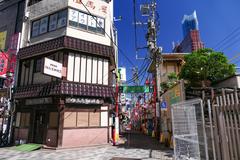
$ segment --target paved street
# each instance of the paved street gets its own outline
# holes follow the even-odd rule
[[[50,160],[133,160],[137,160],[144,159],[142,160],[152,159],[171,160],[172,152],[163,148],[156,140],[138,133],[132,133],[130,134],[125,134],[125,137],[122,138],[125,139],[125,143],[121,144],[116,147],[109,145],[98,146],[92,147],[85,147],[72,149],[52,150],[48,150],[44,149],[31,152],[22,152],[11,150],[8,148],[0,148],[0,159],[3,160],[33,160],[37,159]]]

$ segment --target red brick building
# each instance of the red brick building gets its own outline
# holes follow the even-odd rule
[[[197,51],[199,49],[204,48],[204,44],[201,40],[199,30],[191,30],[186,36],[182,42],[180,44],[176,45],[173,51],[173,52],[178,53],[190,53],[194,51]]]

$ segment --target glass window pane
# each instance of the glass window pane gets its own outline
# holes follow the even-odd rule
[[[88,127],[88,112],[78,112],[77,123],[77,127]]]
[[[90,112],[90,113],[89,117],[90,115],[89,120],[89,126],[100,126],[100,112]]]
[[[45,17],[41,19],[40,22],[40,27],[39,34],[42,34],[47,32],[48,26],[48,17]]]
[[[67,80],[72,81],[73,81],[73,73],[74,69],[73,71],[74,65],[74,53],[69,53],[68,60],[67,76]]]
[[[76,127],[76,112],[65,112],[64,115],[64,127]]]
[[[103,74],[103,59],[98,59],[98,84],[102,84],[103,82],[103,78],[102,80]]]
[[[81,73],[80,78],[80,82],[85,83],[86,79],[86,56],[81,56],[81,72],[80,70]]]
[[[102,18],[97,18],[97,32],[103,34],[105,34],[105,20]]]
[[[92,58],[91,57],[87,57],[87,73],[89,73],[85,76],[87,76],[87,80],[86,81],[87,83],[91,83],[92,76],[91,72],[92,74]]]
[[[76,10],[70,9],[69,12],[69,25],[72,26],[77,27],[78,25],[78,11]]]
[[[98,68],[97,58],[93,58],[93,63],[92,68],[93,66],[92,71],[92,83],[96,84],[97,82],[97,66]]]
[[[104,73],[103,71],[103,83],[104,85],[108,85],[108,80],[109,76],[108,78],[109,71],[108,73],[109,68],[107,67],[109,67],[109,63],[108,60],[104,60],[103,69]]]
[[[74,82],[79,82],[80,80],[80,55],[78,54],[76,54],[75,59],[75,64],[74,71],[75,69],[74,74]]]
[[[57,26],[57,24],[58,14],[54,14],[50,16],[49,28],[49,32],[50,31],[56,30]]]
[[[58,23],[57,28],[60,28],[66,26],[67,22],[67,10],[65,10],[58,13]]]
[[[39,29],[40,21],[35,21],[34,23],[33,21],[32,28],[32,37],[38,36],[39,34]]]
[[[94,16],[88,15],[88,30],[95,32],[96,30],[97,24],[96,19],[98,19]]]
[[[79,22],[78,20],[79,24],[79,27],[83,29],[87,29],[87,24],[88,20],[87,22],[88,15],[84,13],[79,12]]]

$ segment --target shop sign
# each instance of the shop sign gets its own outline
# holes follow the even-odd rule
[[[5,32],[0,32],[0,48],[1,50],[5,50],[5,46],[6,40],[7,31],[3,31]]]
[[[11,37],[10,45],[10,49],[12,54],[17,54],[18,51],[20,47],[21,33],[15,33],[17,34],[13,34]]]
[[[105,14],[107,14],[108,10],[108,6],[106,5],[101,5],[95,0],[73,0],[73,2],[78,4],[82,4],[88,8],[92,10],[97,10],[102,13]],[[111,1],[107,1],[105,2],[109,2]]]
[[[166,110],[167,109],[167,105],[166,101],[162,101],[164,102],[161,102],[161,108],[162,110]]]
[[[103,104],[104,102],[105,101],[101,99],[97,99],[83,98],[66,98],[65,102],[67,103],[76,104]]]
[[[62,64],[58,62],[45,57],[44,62],[44,66],[43,73],[45,74],[59,78],[63,77],[62,76]]]
[[[52,98],[48,97],[49,98],[40,98],[30,99],[26,99],[25,104],[27,105],[31,105],[46,104],[51,104],[52,102]]]

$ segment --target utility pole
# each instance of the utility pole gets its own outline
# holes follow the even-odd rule
[[[158,112],[157,114],[157,105],[157,100],[159,99],[160,95],[160,93],[159,95],[161,89],[160,86],[160,69],[161,51],[162,51],[161,47],[158,47],[157,44],[157,27],[158,27],[156,23],[156,11],[157,5],[156,0],[151,0],[153,1],[149,4],[146,4],[141,6],[141,11],[144,15],[148,15],[148,23],[147,28],[148,26],[148,31],[146,35],[147,42],[147,46],[150,57],[151,58],[154,65],[155,65],[153,73],[154,77],[153,79],[154,91],[153,95],[154,97],[155,117],[154,129],[155,133],[156,134],[158,130],[157,128],[158,124],[158,116],[160,116]]]

